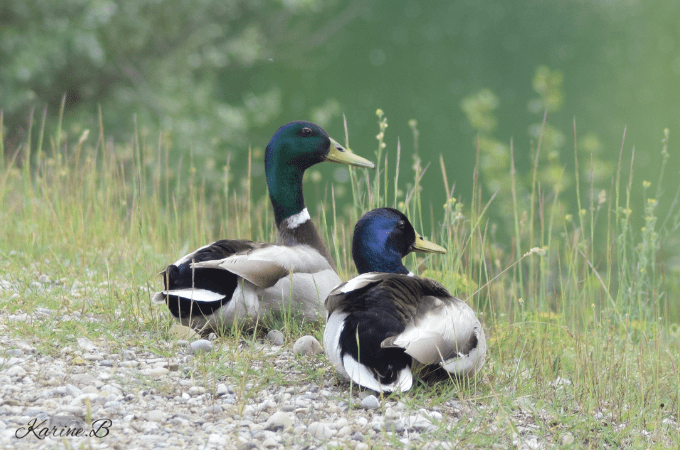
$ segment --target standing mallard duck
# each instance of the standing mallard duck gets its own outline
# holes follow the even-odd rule
[[[358,384],[378,392],[407,391],[412,387],[411,367],[415,363],[445,370],[454,375],[472,375],[480,369],[485,359],[486,343],[482,327],[471,308],[461,300],[454,297],[436,281],[416,277],[403,266],[401,259],[412,251],[446,253],[444,248],[425,240],[416,233],[405,215],[393,208],[378,208],[366,214],[356,223],[351,254],[360,275],[333,289],[324,303],[328,313],[324,337],[325,354],[338,372]]]
[[[244,240],[219,240],[203,247],[181,258],[162,272],[165,288],[153,296],[154,303],[166,303],[172,315],[184,324],[202,330],[216,330],[235,321],[247,321],[268,313],[289,309],[293,312],[301,312],[308,320],[318,320],[323,301],[332,288],[341,283],[329,251],[319,235],[305,206],[302,190],[302,180],[305,169],[323,161],[330,161],[364,167],[375,168],[373,163],[348,151],[316,124],[301,121],[287,124],[278,129],[267,146],[265,154],[265,172],[278,233],[275,245]]]

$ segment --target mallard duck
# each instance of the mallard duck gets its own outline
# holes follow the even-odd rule
[[[405,268],[400,260],[412,251],[446,253],[444,248],[425,240],[415,232],[407,217],[398,210],[390,208],[379,208],[366,213],[355,225],[352,249],[353,259],[360,275],[333,289],[324,303],[328,313],[324,337],[325,353],[336,370],[345,377],[362,386],[378,392],[407,391],[412,387],[413,379],[411,370],[414,364],[429,366],[428,370],[439,371],[443,369],[455,376],[475,374],[481,367],[485,359],[486,343],[483,328],[470,307],[463,301],[454,297],[440,284],[432,280],[419,278]]]
[[[329,136],[319,125],[300,121],[286,124],[276,131],[265,150],[265,173],[278,233],[275,244],[262,243],[245,240],[219,240],[182,257],[160,273],[164,280],[164,289],[153,296],[153,302],[167,304],[172,315],[184,324],[200,330],[218,330],[225,325],[253,320],[265,314],[287,309],[294,313],[300,312],[308,320],[319,320],[324,300],[331,289],[341,283],[329,251],[316,229],[305,206],[302,189],[302,178],[306,169],[325,160],[362,167],[375,168],[373,163],[351,152]]]

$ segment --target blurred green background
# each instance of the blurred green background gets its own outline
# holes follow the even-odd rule
[[[26,143],[30,113],[38,124],[46,107],[48,127],[58,120],[61,97],[65,98],[63,142],[76,142],[84,129],[90,129],[95,140],[100,107],[105,135],[120,146],[131,141],[136,126],[146,143],[160,142],[177,159],[191,160],[208,185],[221,179],[227,158],[235,174],[245,167],[249,145],[254,151],[255,196],[265,194],[262,151],[275,129],[288,121],[304,119],[318,122],[338,140],[344,140],[343,113],[347,117],[351,149],[371,158],[378,146],[376,109],[381,108],[387,117],[386,148],[393,169],[398,137],[402,148],[402,179],[411,179],[415,126],[418,133],[418,153],[424,165],[431,163],[423,182],[424,219],[429,229],[430,204],[436,224],[446,200],[438,157],[443,154],[450,184],[455,184],[455,197],[469,205],[477,145],[479,141],[481,181],[486,199],[499,190],[492,214],[502,217],[509,197],[509,146],[512,138],[518,173],[528,183],[544,111],[548,113],[541,146],[539,180],[546,192],[560,191],[565,213],[575,213],[573,119],[577,127],[582,200],[588,202],[591,177],[595,194],[612,186],[625,126],[623,177],[627,180],[631,150],[635,148],[634,204],[643,205],[642,181],[658,182],[664,128],[670,128],[669,169],[664,188],[671,195],[675,192],[680,166],[674,144],[680,118],[680,3],[674,0],[572,1],[447,1],[387,0],[366,1],[276,0],[237,1],[89,0],[5,0],[0,6],[0,107],[4,114],[4,150],[9,157]],[[338,200],[350,199],[346,168],[327,164],[306,183],[334,180]],[[308,190],[309,209],[314,209],[324,190]]]

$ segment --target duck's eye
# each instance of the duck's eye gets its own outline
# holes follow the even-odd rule
[[[305,127],[300,130],[300,134],[304,137],[310,136],[312,133],[312,129],[308,127]]]
[[[405,227],[405,222],[402,220],[397,223],[397,228],[401,229],[402,231]]]

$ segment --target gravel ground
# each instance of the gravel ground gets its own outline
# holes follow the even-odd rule
[[[45,326],[55,330],[63,320],[72,323],[98,322],[98,317],[60,314],[44,308],[36,308],[32,314],[0,312],[0,448],[51,449],[89,448],[138,449],[152,448],[241,449],[396,448],[453,449],[454,444],[446,441],[452,428],[458,427],[466,433],[485,428],[491,419],[484,417],[484,405],[450,399],[426,410],[397,400],[377,398],[371,391],[354,391],[353,404],[348,404],[349,384],[332,376],[325,357],[295,355],[306,348],[313,352],[320,350],[315,342],[280,345],[284,336],[279,332],[270,332],[266,339],[232,344],[248,347],[253,356],[252,367],[256,369],[273,365],[286,382],[264,387],[245,379],[242,386],[224,376],[212,383],[212,377],[201,374],[196,353],[220,351],[221,341],[199,340],[181,334],[191,330],[180,328],[179,339],[162,343],[149,336],[148,343],[173,356],[163,357],[144,349],[115,342],[110,335],[93,340],[73,335],[59,342],[52,342],[53,349],[48,352],[36,350],[45,343],[15,337],[17,328]],[[518,433],[496,448],[547,448],[555,445],[540,443],[534,433],[539,427],[528,417],[516,417]],[[323,378],[309,373],[327,367]]]

